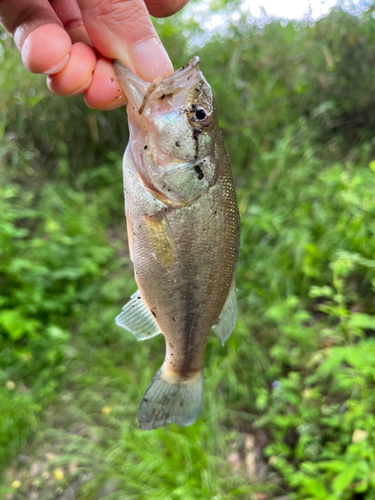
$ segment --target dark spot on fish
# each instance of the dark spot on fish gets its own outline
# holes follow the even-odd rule
[[[143,398],[143,401],[147,403],[148,401],[148,399],[147,398]]]
[[[180,401],[180,407],[183,407],[183,401]]]
[[[151,309],[151,312],[155,318],[157,317],[155,312]]]
[[[180,143],[178,141],[174,144],[178,147],[180,147]]]
[[[176,321],[174,317],[171,318],[173,319],[171,320]]]
[[[170,397],[166,395],[164,396],[160,399],[160,404],[163,405],[168,405],[169,401],[170,401]]]
[[[202,129],[194,129],[193,132],[193,139],[195,140],[196,144],[196,148],[195,159],[199,158],[198,157],[199,147],[199,142],[198,137],[199,135],[202,131]]]
[[[189,62],[185,64],[185,65],[181,67],[180,71],[184,70],[185,69],[189,66]]]
[[[119,96],[115,96],[116,100],[118,97]]]
[[[169,354],[172,356],[173,356],[173,353]]]
[[[114,80],[114,78],[112,77],[110,79],[112,83]]]
[[[189,81],[191,79],[192,75],[191,75],[186,79]]]
[[[161,95],[160,100],[164,100],[166,97],[165,93],[164,95],[163,93],[162,96]]]
[[[195,171],[196,171],[198,175],[198,179],[201,180],[204,178],[204,175],[199,165],[195,165]]]
[[[170,192],[170,189],[166,190],[169,192]]]
[[[145,151],[148,147],[149,146],[145,145],[144,147]]]
[[[169,344],[169,345],[172,349],[174,346],[170,343]]]

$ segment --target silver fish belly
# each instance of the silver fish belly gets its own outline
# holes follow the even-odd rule
[[[131,258],[133,262],[138,289],[116,319],[117,324],[132,332],[140,341],[162,333],[166,341],[166,354],[164,363],[153,379],[143,398],[138,414],[141,428],[150,429],[172,422],[182,425],[191,425],[196,419],[202,406],[203,388],[203,358],[207,340],[211,327],[224,344],[231,333],[236,320],[235,272],[239,243],[239,216],[232,176],[217,121],[212,92],[199,68],[197,57],[170,77],[148,85],[117,61],[113,65],[129,101],[128,110],[130,137],[123,164],[126,215]]]

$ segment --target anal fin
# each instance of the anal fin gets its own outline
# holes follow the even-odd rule
[[[145,340],[153,337],[161,333],[159,328],[152,314],[141,297],[139,291],[136,291],[131,297],[128,303],[124,306],[122,312],[114,319],[117,325],[124,328],[130,332],[139,340]]]
[[[223,345],[228,338],[231,334],[234,328],[236,320],[237,314],[236,284],[235,276],[229,291],[227,299],[220,314],[216,324],[212,327],[216,336],[220,339]]]

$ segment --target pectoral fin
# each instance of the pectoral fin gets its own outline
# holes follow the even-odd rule
[[[128,303],[124,306],[122,311],[115,319],[116,324],[131,332],[138,340],[145,340],[153,337],[161,333],[159,328],[152,314],[147,307],[140,295],[139,291],[136,291],[131,297]]]
[[[220,314],[216,324],[212,327],[216,336],[220,339],[223,345],[228,338],[231,334],[234,328],[236,320],[237,312],[236,285],[235,276],[229,291],[227,299]]]
[[[165,268],[169,269],[173,266],[177,259],[178,255],[174,239],[166,216],[163,210],[162,210],[151,216],[148,215],[142,216],[146,223],[146,229],[151,242],[152,247],[155,254],[155,258],[163,264]]]

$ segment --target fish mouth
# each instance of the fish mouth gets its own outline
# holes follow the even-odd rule
[[[163,83],[167,85],[172,85],[178,83],[179,81],[188,77],[194,68],[198,67],[197,69],[199,70],[199,64],[200,60],[198,56],[194,56],[189,62],[174,72],[174,74],[167,78],[163,80]]]
[[[151,96],[160,97],[170,97],[178,93],[188,86],[192,85],[193,76],[200,73],[199,66],[199,57],[195,56],[186,64],[174,72],[174,74],[164,79],[160,77],[151,82],[145,82],[130,70],[122,63],[118,60],[113,60],[113,68],[128,99],[129,103],[138,114],[142,114]]]

